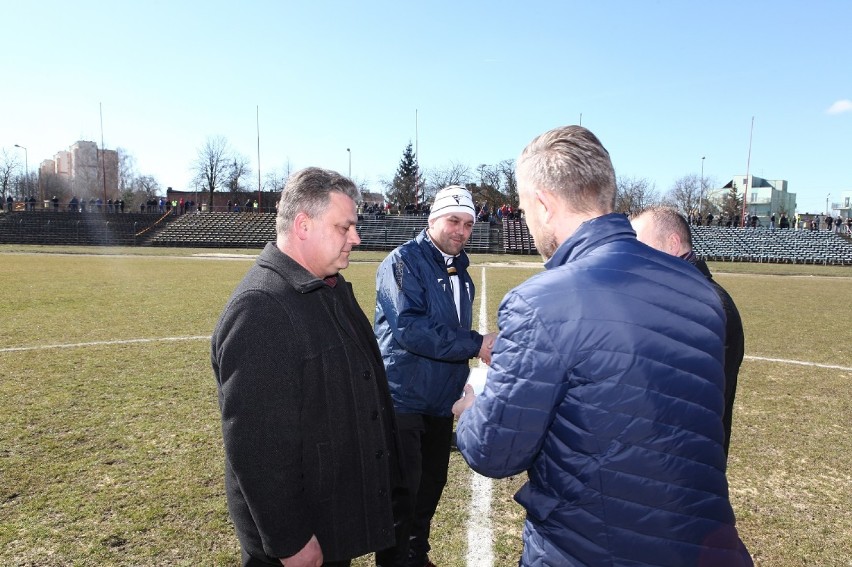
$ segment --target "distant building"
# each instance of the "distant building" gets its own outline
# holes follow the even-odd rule
[[[78,141],[66,151],[58,151],[52,160],[43,160],[39,169],[39,184],[41,197],[48,199],[57,193],[62,193],[65,198],[75,196],[81,199],[116,199],[120,197],[118,190],[118,153],[114,150],[100,150],[95,142],[87,141]]]
[[[729,189],[733,187],[737,189],[738,193],[742,194],[744,188],[746,188],[746,208],[749,216],[757,216],[762,219],[770,217],[775,214],[778,219],[781,213],[785,213],[789,216],[794,215],[796,211],[796,193],[788,193],[788,182],[784,180],[769,180],[752,175],[736,175],[723,187]]]
[[[845,219],[852,217],[852,190],[847,190],[845,191],[841,191],[838,198],[839,200],[831,204],[831,209],[834,216],[840,216]]]

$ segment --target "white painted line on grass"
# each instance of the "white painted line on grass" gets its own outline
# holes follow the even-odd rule
[[[747,355],[743,357],[748,360],[752,360],[774,362],[780,363],[815,367],[848,371],[852,371],[852,367],[848,367],[803,361],[790,360]]]
[[[145,343],[186,341],[199,340],[211,340],[208,334],[203,336],[165,337],[155,338],[145,338],[90,342],[63,344],[40,345],[16,347],[10,347],[0,348],[0,353],[9,352],[16,352],[51,349],[60,349],[77,348],[93,346],[118,345],[127,344]]]
[[[493,480],[477,473],[471,469],[470,473],[471,499],[469,504],[466,563],[467,567],[493,567],[493,541],[491,517],[491,509]],[[488,312],[486,288],[486,268],[482,266],[480,292],[479,331],[482,335],[487,333],[488,319]],[[480,361],[480,367],[484,364]]]

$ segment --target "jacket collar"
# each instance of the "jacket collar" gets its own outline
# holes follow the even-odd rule
[[[596,248],[611,241],[627,238],[635,238],[635,233],[625,215],[620,213],[611,213],[588,220],[581,224],[575,232],[559,246],[554,254],[545,264],[545,269],[552,269],[569,262],[577,260]]]
[[[440,250],[433,244],[427,234],[427,229],[423,229],[415,238],[416,243],[423,249],[428,258],[430,256],[444,268],[445,264],[444,257]],[[458,270],[466,270],[469,265],[469,258],[463,249],[455,259],[455,265]]]
[[[274,271],[287,281],[298,293],[308,293],[326,285],[324,281],[311,273],[290,257],[278,249],[274,242],[268,242],[256,261],[257,265]],[[338,273],[338,277],[342,279]]]

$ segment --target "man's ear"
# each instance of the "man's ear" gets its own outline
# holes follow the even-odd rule
[[[311,219],[305,212],[301,212],[296,215],[293,224],[293,233],[301,240],[305,240],[308,236],[312,223]]]
[[[671,255],[677,256],[681,256],[681,248],[682,242],[680,237],[677,233],[673,232],[669,234],[666,240],[666,252]]]
[[[542,217],[546,222],[550,221],[554,211],[555,203],[553,194],[551,192],[541,189],[535,189],[535,204],[540,205],[543,209],[544,213]]]

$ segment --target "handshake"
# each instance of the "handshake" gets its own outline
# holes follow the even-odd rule
[[[475,397],[474,387],[469,383],[464,386],[462,397],[456,401],[452,408],[453,414],[458,419],[464,411],[472,405]],[[497,333],[490,333],[483,336],[483,341],[479,352],[478,357],[485,365],[490,365],[491,361],[491,355],[496,337]]]
[[[492,352],[497,333],[492,332],[485,335],[484,334],[482,344],[477,357],[486,365],[490,365]]]

